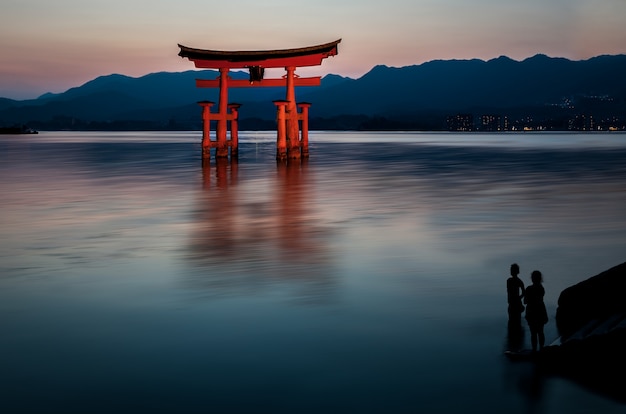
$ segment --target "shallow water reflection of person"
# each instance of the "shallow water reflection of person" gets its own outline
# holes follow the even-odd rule
[[[298,297],[319,300],[328,295],[334,284],[331,250],[328,246],[330,232],[316,220],[312,211],[311,184],[307,179],[307,160],[291,160],[287,163],[277,162],[276,175],[271,174],[271,169],[240,177],[240,169],[237,160],[218,159],[204,163],[202,170],[202,187],[194,213],[192,230],[186,256],[194,266],[212,270],[194,278],[194,285],[214,288],[219,285],[222,292],[244,291],[263,288],[273,284],[286,283],[296,290]]]

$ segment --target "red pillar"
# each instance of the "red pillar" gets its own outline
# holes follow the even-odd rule
[[[232,159],[238,157],[238,109],[241,105],[236,103],[232,103],[227,106],[231,112],[232,117],[231,122],[231,134],[230,153]]]
[[[302,157],[309,157],[308,138],[308,131],[309,125],[308,120],[309,108],[311,104],[306,102],[302,102],[297,105],[301,108],[300,118],[302,123],[301,132],[301,140],[300,145],[301,147]]]
[[[211,142],[210,139],[210,109],[214,102],[208,101],[201,101],[197,103],[202,107],[203,130],[202,141],[202,159],[209,159],[210,157]]]
[[[286,99],[287,103],[286,112],[287,127],[286,125],[287,139],[287,149],[289,158],[300,158],[299,132],[298,121],[298,116],[295,97],[295,84],[294,80],[296,67],[290,66],[285,68],[287,72],[286,83]]]
[[[228,77],[229,68],[220,68],[220,90],[218,108],[219,116],[217,122],[217,133],[216,158],[228,157],[227,129],[227,125]]]
[[[277,100],[273,102],[277,107],[277,153],[276,158],[281,161],[287,159],[287,152],[286,129],[286,107],[289,102],[281,100]]]

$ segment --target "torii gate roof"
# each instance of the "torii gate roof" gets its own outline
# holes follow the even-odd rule
[[[186,58],[193,62],[197,68],[211,68],[215,69],[224,68],[247,68],[257,66],[265,68],[273,68],[293,66],[297,67],[308,66],[316,66],[321,64],[323,59],[329,56],[334,56],[338,54],[337,45],[341,42],[341,38],[332,42],[319,45],[293,49],[246,51],[222,51],[190,48],[179,44],[180,49],[179,56]]]

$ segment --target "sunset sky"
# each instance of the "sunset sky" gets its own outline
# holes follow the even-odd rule
[[[345,0],[232,0],[226,1],[204,0],[0,0],[0,96],[15,99],[34,98],[46,92],[61,92],[102,75],[117,73],[135,77],[154,72],[194,70],[193,63],[178,56],[178,43],[195,48],[235,50],[279,49],[314,45],[342,39],[337,56],[325,60],[321,66],[297,71],[302,75],[323,75],[329,73],[358,78],[378,64],[397,67],[418,64],[437,59],[491,59],[503,55],[522,60],[538,53],[577,60],[604,54],[626,54],[626,0]]]

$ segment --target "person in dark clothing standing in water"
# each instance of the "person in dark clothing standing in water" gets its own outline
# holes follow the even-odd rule
[[[540,271],[536,270],[531,273],[532,285],[528,286],[525,291],[524,300],[526,307],[525,319],[527,320],[531,336],[531,343],[533,352],[537,351],[538,346],[539,350],[543,349],[545,343],[544,326],[548,321],[548,316],[544,301],[545,290],[542,284],[542,275]]]
[[[510,267],[510,276],[507,280],[508,316],[509,314],[508,325],[507,349],[513,351],[517,351],[523,348],[524,342],[524,330],[521,321],[521,316],[524,310],[524,306],[521,302],[525,292],[524,282],[518,277],[519,271],[519,266],[514,262]]]
[[[510,266],[510,276],[507,280],[507,292],[508,306],[509,322],[521,322],[521,315],[524,310],[524,306],[522,303],[522,299],[525,294],[525,287],[523,281],[518,276],[520,271],[518,264],[514,263]]]

